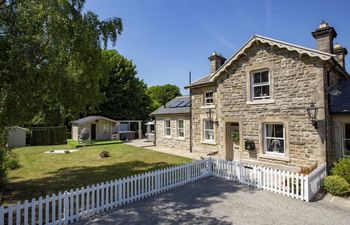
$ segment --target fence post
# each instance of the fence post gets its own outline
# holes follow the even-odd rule
[[[66,190],[64,193],[64,211],[63,209],[64,213],[64,224],[68,224],[69,222],[69,210],[68,197],[68,193]]]
[[[304,190],[305,196],[304,194],[304,199],[308,202],[310,201],[309,192],[309,176],[307,175],[305,176],[304,177],[305,181],[304,183],[305,185]]]
[[[212,176],[213,174],[213,165],[212,158],[208,158],[210,159],[207,159],[208,165],[208,176]]]
[[[190,168],[192,164],[191,162],[187,167],[187,181],[190,182],[190,172],[191,168]]]
[[[2,206],[0,206],[0,224],[4,224],[4,207]]]

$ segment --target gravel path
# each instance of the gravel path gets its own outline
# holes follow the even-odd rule
[[[282,225],[286,224],[325,225],[350,225],[350,211],[335,207],[326,201],[322,201],[308,203],[293,199],[269,192],[246,187],[241,185],[216,178],[211,177],[200,181],[186,185],[168,192],[135,202],[120,208],[111,210],[107,212],[85,220],[80,221],[75,225],[82,224],[96,225],[119,224],[207,224],[224,225],[228,224],[261,225],[274,224]]]

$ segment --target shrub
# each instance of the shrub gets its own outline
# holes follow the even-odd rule
[[[7,166],[10,170],[14,170],[19,168],[20,166],[20,165],[17,154],[13,153],[15,152],[10,151],[8,152],[7,161]]]
[[[105,158],[110,157],[110,153],[107,151],[101,151],[103,152],[99,152],[101,153],[99,154],[101,158]]]
[[[331,170],[331,174],[333,175],[337,175],[343,178],[349,183],[350,183],[350,158],[343,158],[336,162],[335,162],[334,166]]]
[[[69,132],[66,132],[66,137],[67,139],[71,139],[72,138],[72,134],[69,130]]]
[[[341,177],[336,175],[332,175],[332,176],[326,176],[323,182],[323,186],[327,192],[331,193],[332,195],[341,196],[342,196],[350,192],[350,185],[345,179]]]

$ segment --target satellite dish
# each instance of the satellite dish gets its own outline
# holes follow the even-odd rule
[[[330,95],[334,96],[338,96],[343,93],[342,92],[336,85],[335,85],[333,85],[329,87],[328,86],[327,90]]]

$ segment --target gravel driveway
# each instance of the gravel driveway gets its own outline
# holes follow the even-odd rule
[[[350,212],[345,209],[337,208],[325,201],[321,201],[308,203],[293,199],[269,192],[246,187],[235,183],[212,177],[180,187],[168,192],[135,202],[120,208],[111,210],[91,218],[79,221],[77,224],[102,225],[113,224],[213,224],[224,225],[229,224],[262,225],[272,224],[276,225],[289,224],[321,225],[325,224],[350,225]]]

